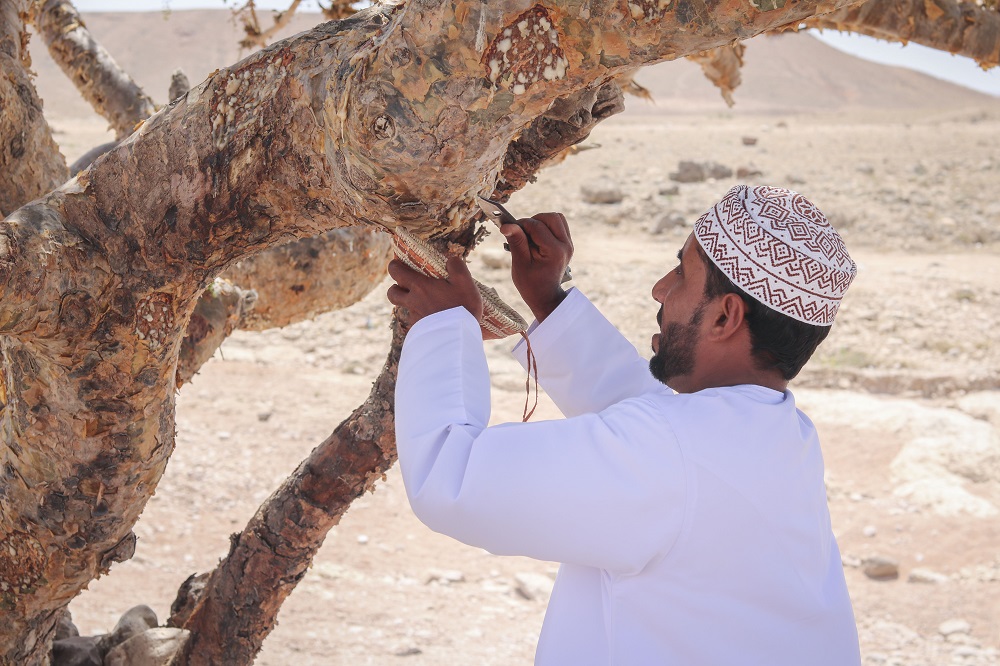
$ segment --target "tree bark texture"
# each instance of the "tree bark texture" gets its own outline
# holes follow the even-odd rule
[[[107,51],[94,40],[73,4],[68,0],[39,0],[35,24],[53,59],[99,115],[106,118],[119,139],[132,133],[136,125],[146,120],[155,110],[154,103],[130,76],[121,69]]]
[[[233,535],[229,554],[210,576],[194,610],[183,625],[193,633],[173,665],[251,664],[268,633],[273,629],[280,606],[306,572],[329,530],[340,521],[351,502],[373,488],[396,459],[393,400],[402,336],[398,322],[393,322],[393,340],[388,358],[367,400],[300,464],[298,468],[262,506],[241,534]]]
[[[906,43],[911,41],[932,48],[971,58],[985,68],[997,66],[1000,62],[1000,13],[994,8],[953,0],[870,0],[865,3],[843,8],[827,14],[811,18],[804,22],[804,27],[809,27],[854,32],[885,40]]]
[[[743,55],[746,47],[741,43],[737,43],[716,48],[696,54],[689,55],[688,59],[698,63],[706,77],[719,89],[725,101],[730,108],[734,105],[733,92],[741,83],[741,76],[740,71],[743,64]]]
[[[179,353],[176,372],[176,384],[178,388],[190,381],[204,363],[208,361],[222,343],[245,319],[255,306],[258,295],[252,290],[245,290],[221,278],[216,278],[210,286],[202,293],[192,314]]]
[[[239,329],[262,330],[313,318],[317,315],[346,307],[360,300],[385,278],[386,266],[392,253],[391,241],[388,234],[365,227],[350,227],[326,232],[317,237],[304,238],[272,248],[240,262],[225,272],[223,277],[242,288],[256,291],[256,305],[240,320]]]
[[[11,214],[0,226],[0,331],[4,358],[0,506],[0,602],[9,620],[0,630],[0,659],[27,664],[44,661],[56,613],[94,577],[131,552],[131,527],[154,490],[174,443],[174,389],[179,347],[200,294],[222,270],[268,247],[356,222],[389,229],[402,225],[421,237],[469,234],[477,194],[493,193],[509,144],[556,100],[601,85],[638,66],[714,48],[839,6],[839,1],[802,0],[765,13],[745,4],[706,4],[701,0],[601,2],[582,5],[413,0],[406,4],[378,6],[279,43],[218,72],[156,114],[90,168],[53,193]]]
[[[49,192],[67,179],[68,175],[65,160],[52,136],[50,128],[43,115],[42,103],[29,75],[30,57],[27,49],[28,37],[25,25],[30,13],[31,0],[3,0],[0,4],[0,217]]]

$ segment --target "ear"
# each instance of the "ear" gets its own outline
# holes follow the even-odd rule
[[[712,310],[715,318],[712,322],[711,337],[719,341],[727,339],[736,334],[743,326],[745,322],[746,305],[740,296],[733,293],[728,293],[718,298]]]

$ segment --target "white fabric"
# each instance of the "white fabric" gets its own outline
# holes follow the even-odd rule
[[[562,562],[543,627],[534,663],[545,666],[631,665],[848,666],[860,663],[857,632],[827,508],[820,451],[814,426],[796,407],[792,395],[754,386],[712,389],[689,395],[675,395],[649,375],[646,363],[580,292],[575,291],[530,335],[543,385],[568,419],[487,427],[490,411],[489,376],[477,321],[461,307],[425,318],[412,327],[403,346],[396,392],[397,448],[406,491],[416,515],[432,529],[494,552]]]

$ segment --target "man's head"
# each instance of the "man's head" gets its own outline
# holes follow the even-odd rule
[[[658,317],[660,332],[653,340],[654,355],[649,367],[655,376],[680,392],[690,392],[714,386],[754,383],[781,389],[796,375],[829,331],[841,299],[857,270],[841,239],[819,210],[801,195],[779,188],[738,186],[701,217],[678,256],[680,264],[653,287],[653,298],[662,304]]]

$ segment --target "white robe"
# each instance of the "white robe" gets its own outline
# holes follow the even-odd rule
[[[431,529],[498,554],[527,556],[561,563],[534,660],[538,665],[845,666],[860,664],[857,630],[827,507],[821,453],[814,425],[795,406],[793,395],[747,384],[678,396],[651,377],[646,361],[579,291],[573,289],[556,311],[529,333],[542,384],[567,419],[487,427],[490,414],[490,381],[478,323],[464,308],[457,308],[426,317],[412,327],[403,346],[396,391],[396,429],[400,468],[413,512]],[[524,364],[523,342],[514,350]]]

